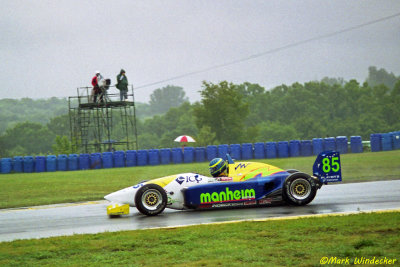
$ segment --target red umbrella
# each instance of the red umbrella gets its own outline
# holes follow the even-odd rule
[[[179,136],[173,141],[177,142],[180,142],[182,145],[182,151],[184,151],[185,144],[188,142],[196,142],[191,136],[185,135],[181,135],[183,136]]]
[[[178,137],[173,141],[178,142],[197,142],[190,136],[186,135],[182,135]]]

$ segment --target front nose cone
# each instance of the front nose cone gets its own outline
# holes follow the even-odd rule
[[[109,194],[104,197],[107,200],[113,203],[128,204],[132,206],[134,206],[134,201],[136,190],[134,190],[131,186],[130,188],[126,188]]]

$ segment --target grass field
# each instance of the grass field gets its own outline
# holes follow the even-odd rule
[[[331,265],[336,266],[353,264],[366,259],[391,260],[398,266],[400,258],[400,212],[364,214],[342,216],[305,218],[294,220],[275,220],[207,225],[176,228],[131,231],[50,238],[35,240],[24,240],[0,243],[0,266],[161,266],[320,266],[321,262],[331,260]],[[350,264],[332,264],[348,260]]]
[[[188,172],[196,172],[208,176],[208,163],[202,163],[153,166],[107,169],[67,172],[33,173],[24,173],[4,174],[0,175],[0,208],[7,208],[59,203],[98,200],[102,199],[104,195],[117,190],[137,183],[143,180],[147,180],[172,174]],[[343,182],[357,182],[366,181],[400,179],[400,150],[395,151],[353,154],[345,154],[341,156]],[[286,169],[296,169],[308,173],[312,173],[312,167],[315,157],[302,157],[298,158],[251,160],[253,161],[265,162]]]

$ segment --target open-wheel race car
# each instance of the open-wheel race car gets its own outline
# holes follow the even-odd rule
[[[160,214],[166,208],[182,210],[189,209],[211,209],[265,206],[284,203],[299,206],[308,204],[315,198],[317,191],[324,184],[332,182],[340,182],[342,179],[341,175],[340,154],[335,151],[328,151],[318,154],[313,166],[313,176],[296,170],[284,170],[268,164],[256,162],[234,162],[228,154],[226,155],[227,165],[227,177],[209,177],[193,173],[176,174],[143,182],[107,195],[104,198],[112,203],[107,208],[107,213],[110,217],[129,214],[129,207],[135,207],[143,214],[151,216]]]

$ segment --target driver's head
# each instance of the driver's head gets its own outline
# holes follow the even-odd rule
[[[227,163],[221,158],[214,158],[214,159],[210,161],[209,167],[210,173],[213,177],[226,176],[227,176]]]

